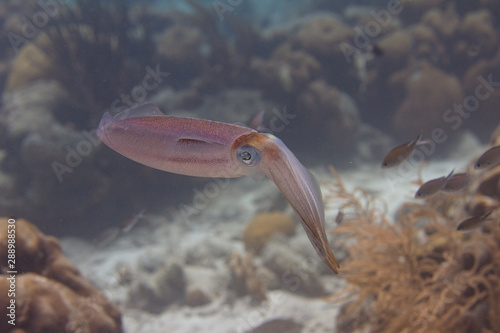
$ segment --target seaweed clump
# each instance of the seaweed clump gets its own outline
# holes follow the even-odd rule
[[[349,286],[333,297],[337,300],[347,300],[337,319],[337,329],[341,332],[359,332],[369,328],[375,332],[500,332],[500,320],[497,315],[500,307],[500,231],[497,220],[488,221],[481,230],[468,233],[456,232],[456,218],[462,214],[467,197],[454,194],[445,194],[423,203],[405,203],[398,209],[395,223],[391,224],[375,198],[358,189],[349,192],[334,169],[331,168],[336,180],[326,185],[327,194],[326,199],[327,204],[341,204],[345,217],[342,224],[332,232],[341,237],[340,242],[348,255],[342,264],[342,272]]]

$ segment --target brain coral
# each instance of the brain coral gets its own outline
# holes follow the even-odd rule
[[[243,236],[244,245],[247,250],[257,253],[262,249],[271,236],[277,233],[283,233],[289,235],[295,234],[295,222],[286,214],[279,212],[273,212],[271,213],[263,213],[258,215],[249,222]]]
[[[399,89],[403,84],[405,98],[400,105],[393,118],[393,124],[395,132],[399,135],[405,135],[408,133],[417,133],[422,129],[425,136],[433,129],[440,126],[444,129],[448,129],[449,125],[444,123],[443,113],[455,104],[463,101],[462,87],[457,77],[449,74],[425,62],[411,67],[402,72],[394,74],[391,78],[391,86],[395,89]]]
[[[341,42],[348,42],[354,37],[354,33],[353,29],[345,25],[339,20],[333,17],[328,17],[319,17],[313,20],[299,29],[297,33],[294,37],[293,43],[296,47],[307,51],[320,58],[325,58],[331,61],[333,60],[328,57],[339,57],[343,59],[343,54],[340,46]]]
[[[120,312],[104,295],[81,276],[77,269],[67,258],[62,255],[59,243],[56,238],[44,235],[37,227],[22,219],[18,219],[15,223],[16,279],[16,325],[12,326],[5,320],[0,321],[0,332],[30,332],[122,332]],[[7,263],[8,245],[7,240],[8,218],[0,218],[0,287],[0,304],[4,310],[11,299],[7,296],[10,285],[8,270]]]

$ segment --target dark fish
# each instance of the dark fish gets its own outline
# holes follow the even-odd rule
[[[449,175],[445,177],[442,177],[430,180],[423,184],[418,190],[415,195],[415,198],[425,198],[430,196],[440,191],[451,177],[454,171],[453,169]]]
[[[342,210],[339,210],[339,211],[336,217],[335,222],[339,225],[343,222],[344,216],[344,214]]]
[[[143,208],[140,212],[128,219],[124,221],[123,225],[122,226],[122,231],[124,232],[128,232],[141,220],[145,217],[145,214],[146,210],[144,209]]]
[[[463,221],[458,225],[457,230],[462,231],[467,231],[476,228],[480,226],[487,220],[492,220],[487,217],[494,211],[492,209],[485,214],[480,216],[477,216],[468,218]]]
[[[414,140],[399,146],[393,149],[388,153],[384,159],[381,168],[388,168],[396,166],[400,164],[410,156],[417,146],[430,143],[427,140],[421,141],[422,133],[421,131],[417,138]]]
[[[470,181],[470,175],[467,173],[460,173],[458,174],[453,174],[443,187],[441,191],[450,192],[455,192],[461,190],[467,186]]]
[[[475,169],[483,169],[494,166],[498,164],[500,164],[500,146],[494,146],[481,155],[477,161],[474,166]]]
[[[383,50],[376,44],[373,44],[371,48],[371,51],[375,56],[380,57],[384,54]]]

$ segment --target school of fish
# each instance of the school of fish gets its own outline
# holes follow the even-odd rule
[[[456,192],[465,189],[470,182],[471,178],[469,172],[455,173],[453,169],[448,175],[429,180],[421,185],[415,194],[414,198],[421,199],[427,198],[441,191],[448,192]],[[416,139],[396,147],[389,152],[384,158],[381,166],[383,169],[395,167],[409,158],[418,146],[430,143],[422,138],[422,131]],[[479,170],[483,170],[500,165],[500,145],[489,149],[480,156],[474,165],[474,169]],[[492,209],[484,214],[470,217],[462,221],[458,225],[457,230],[462,231],[468,231],[479,227],[489,220],[493,220],[490,216],[495,209]]]

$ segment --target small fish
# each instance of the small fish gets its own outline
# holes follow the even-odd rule
[[[475,169],[484,169],[500,164],[500,146],[494,146],[481,155],[477,161],[474,166]]]
[[[340,209],[336,217],[335,221],[338,225],[342,224],[344,218],[344,214],[342,210]]]
[[[146,209],[142,209],[140,212],[124,221],[123,225],[122,226],[122,232],[128,232],[141,220],[145,217],[145,215]]]
[[[378,46],[380,45],[374,44],[371,47],[371,51],[376,57],[380,57],[384,54],[383,50]]]
[[[461,190],[467,186],[469,184],[470,180],[470,175],[467,173],[459,173],[457,174],[453,174],[441,190],[447,192],[455,192]]]
[[[415,195],[415,198],[425,198],[430,196],[440,191],[445,185],[451,177],[454,171],[453,169],[448,176],[444,177],[442,177],[430,180],[423,184],[418,190]]]
[[[408,158],[412,153],[416,147],[425,144],[429,144],[429,140],[421,140],[422,134],[421,131],[417,138],[414,140],[399,146],[391,150],[385,157],[382,164],[381,168],[390,168],[398,165]]]
[[[457,230],[460,231],[467,231],[476,228],[480,226],[487,220],[492,220],[487,218],[493,211],[494,210],[489,210],[486,214],[478,216],[468,218],[463,221],[458,225]]]
[[[96,247],[101,248],[105,247],[113,242],[118,236],[120,232],[120,228],[116,227],[111,227],[107,229],[106,229],[100,234],[97,236],[93,243]]]

